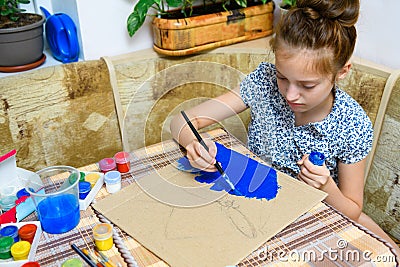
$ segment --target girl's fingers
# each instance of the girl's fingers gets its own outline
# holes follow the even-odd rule
[[[309,178],[305,176],[300,173],[299,174],[298,176],[299,180],[300,180],[311,186],[315,188],[320,189],[324,184],[318,181],[319,180],[314,180]]]
[[[187,153],[187,157],[191,165],[196,168],[206,171],[210,172],[214,172],[217,171],[214,165],[215,161],[215,160],[199,142],[195,141],[194,141],[186,147]]]
[[[211,143],[206,141],[205,139],[206,145],[207,145],[209,149],[208,152],[198,141],[194,142],[194,147],[198,155],[206,162],[210,165],[211,165],[215,164],[216,160],[215,158],[216,150],[215,144],[212,141]],[[213,153],[214,155],[210,154]]]
[[[297,163],[299,166],[303,165],[305,160],[308,156],[306,153],[305,155],[303,155],[302,159],[297,162]]]

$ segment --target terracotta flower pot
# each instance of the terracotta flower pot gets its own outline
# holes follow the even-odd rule
[[[178,19],[167,19],[155,17],[153,21],[154,49],[159,53],[171,56],[181,56],[193,54],[197,52],[235,43],[259,38],[273,34],[273,15],[274,5],[272,1],[264,5],[261,4],[235,10]]]
[[[38,14],[33,14],[41,17],[40,20],[32,24],[23,26],[16,28],[6,28],[0,29],[0,66],[20,66],[36,62],[43,57],[44,40],[43,39],[43,23],[45,22],[45,18]]]

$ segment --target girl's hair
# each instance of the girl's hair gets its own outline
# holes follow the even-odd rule
[[[315,58],[313,67],[318,69],[320,73],[336,75],[338,72],[348,61],[351,57],[354,50],[357,34],[354,26],[357,21],[359,13],[359,0],[297,0],[297,6],[292,8],[285,14],[281,18],[276,28],[275,37],[271,39],[271,46],[273,51],[276,52],[284,46],[297,49],[308,49],[316,51],[318,56]]]

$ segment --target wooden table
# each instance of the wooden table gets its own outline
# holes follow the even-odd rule
[[[320,203],[308,212],[301,216],[287,227],[241,261],[237,266],[264,266],[268,265],[293,266],[396,266],[395,258],[389,247],[370,232],[352,221],[324,203]],[[54,235],[44,233],[41,238],[35,259],[43,266],[59,266],[67,259],[79,256],[69,247],[73,243],[79,247],[93,250],[94,244],[91,231],[94,225],[100,222],[108,222],[107,218],[96,212],[90,205],[86,211],[81,211],[81,220],[78,226],[73,230],[64,234]],[[130,152],[133,158],[131,165],[131,172],[123,175],[123,187],[135,182],[135,178],[144,177],[150,173],[174,162],[184,154],[172,139],[158,144]],[[116,265],[125,266],[167,266],[169,265],[157,257],[116,226],[114,232],[115,247],[105,253]],[[224,144],[228,143],[232,148],[244,145],[222,130],[216,130],[208,133],[217,141]],[[97,201],[108,196],[104,185],[96,197]],[[79,169],[87,171],[99,171],[96,163]],[[35,220],[36,216],[32,213],[26,220]]]

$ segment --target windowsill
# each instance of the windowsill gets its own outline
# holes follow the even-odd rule
[[[8,73],[4,72],[0,72],[0,78],[25,73],[36,70],[42,68],[57,65],[64,64],[53,57],[51,52],[48,48],[44,50],[44,54],[46,55],[46,59],[44,63],[41,65],[35,68],[29,70],[17,72],[12,72]],[[81,60],[80,58],[79,60]]]

